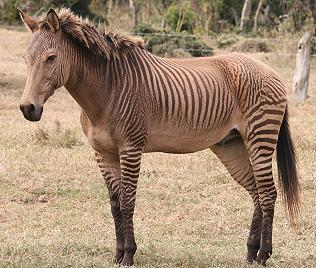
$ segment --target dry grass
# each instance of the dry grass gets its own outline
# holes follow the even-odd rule
[[[76,146],[79,146],[83,144],[79,139],[75,131],[71,129],[63,129],[60,122],[59,121],[55,121],[55,128],[53,129],[48,130],[41,126],[39,126],[36,130],[34,134],[34,142],[38,143],[42,145],[46,145],[51,147],[55,147],[72,148]]]
[[[21,58],[29,33],[12,32],[0,29],[0,209],[0,267],[112,267],[111,259],[115,249],[114,231],[106,189],[93,158],[93,153],[84,138],[80,127],[78,106],[62,88],[47,102],[41,123],[32,123],[25,120],[19,110],[18,105],[25,78],[25,66]],[[139,248],[136,257],[137,267],[245,267],[246,241],[252,213],[252,203],[247,193],[232,180],[217,159],[208,150],[199,153],[185,155],[149,154],[144,156],[138,191],[135,219],[136,236]],[[316,60],[312,64],[310,87],[311,98],[303,104],[297,104],[290,98],[291,125],[297,149],[302,189],[302,218],[297,230],[292,230],[287,222],[281,200],[277,200],[274,230],[274,252],[268,267],[316,267],[316,175],[315,171],[316,153]],[[253,55],[266,62],[279,72],[290,90],[292,73],[296,58],[259,53]]]

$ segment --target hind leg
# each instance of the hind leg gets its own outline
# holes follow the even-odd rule
[[[259,252],[257,258],[257,262],[265,265],[267,260],[269,259],[272,253],[272,233],[274,212],[274,208],[277,195],[272,173],[272,154],[274,150],[271,148],[269,152],[264,151],[269,147],[265,146],[263,150],[259,149],[263,147],[259,145],[256,150],[252,153],[250,155],[254,172],[256,183],[258,190],[260,206],[263,212],[262,225],[261,243]]]
[[[220,145],[218,144],[211,147],[211,149],[219,158],[235,181],[245,188],[248,192],[252,198],[254,205],[254,209],[252,221],[248,239],[247,244],[248,253],[247,254],[247,262],[251,263],[256,260],[258,251],[260,247],[261,235],[262,213],[259,201],[259,197],[251,163],[250,162],[247,150],[241,137],[238,137],[228,141],[224,144]]]
[[[272,233],[275,202],[277,197],[277,193],[274,182],[272,171],[272,156],[275,150],[278,139],[279,120],[273,119],[266,119],[265,115],[260,115],[262,119],[257,123],[249,124],[243,136],[245,141],[245,143],[253,169],[256,184],[258,190],[260,207],[261,207],[263,215],[262,220],[262,229],[260,249],[257,258],[257,262],[265,265],[267,260],[269,259],[272,253]]]

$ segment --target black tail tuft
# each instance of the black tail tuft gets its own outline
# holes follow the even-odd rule
[[[290,132],[288,121],[288,108],[286,108],[279,134],[277,146],[277,158],[279,183],[281,187],[282,191],[282,195],[288,210],[289,219],[291,224],[295,224],[295,218],[299,215],[300,211],[299,204],[299,186],[297,170],[296,163],[296,155],[295,150]]]

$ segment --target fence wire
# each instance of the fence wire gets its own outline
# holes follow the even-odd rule
[[[167,37],[172,38],[184,38],[201,39],[205,39],[212,40],[217,43],[218,39],[219,38],[213,37],[215,36],[199,35],[181,34],[159,33],[146,33],[138,32],[134,33],[130,32],[129,34],[131,35],[144,37],[149,36]],[[283,37],[275,38],[259,38],[251,37],[249,38],[245,37],[246,40],[262,40],[270,42],[280,42],[278,43],[279,45],[281,40],[283,42],[280,44],[286,44],[290,42],[297,44],[301,37],[297,37],[297,38],[293,40],[293,38],[281,38]],[[190,49],[179,47],[176,49],[181,49],[185,51],[207,52],[211,52],[214,50],[210,49]],[[279,56],[295,56],[298,54],[294,53],[278,53],[277,51],[273,53]],[[309,56],[313,57],[316,57],[316,54],[312,54]],[[296,45],[293,49],[293,50],[296,49]],[[227,53],[231,52],[233,52],[228,50]],[[315,37],[313,40],[316,41]],[[238,43],[238,38],[237,41]]]
[[[218,39],[214,36],[210,35],[199,35],[187,34],[165,33],[160,33],[132,32],[128,32],[127,34],[135,36],[139,36],[143,37],[150,36],[164,37],[173,38],[180,38],[203,39],[211,40],[217,43]],[[297,39],[289,38],[285,38],[279,37],[275,38],[259,37],[258,38],[254,37],[248,37],[250,38],[245,37],[246,40],[262,40],[267,41],[272,43],[274,42],[278,42],[278,44],[285,45],[289,42],[297,44],[300,38],[301,37],[297,37]],[[177,49],[180,49],[185,51],[198,52],[212,53],[214,49],[209,49],[205,48],[199,49],[178,47]],[[0,27],[11,30],[25,31],[25,27],[19,26],[3,25]],[[279,56],[296,56],[296,53],[279,53],[276,51],[273,53]],[[309,56],[313,57],[316,57],[316,54],[312,54]],[[315,41],[316,43],[316,38],[311,39]],[[233,52],[228,50],[224,52]],[[297,48],[296,47],[294,48],[293,46],[293,50]],[[237,41],[238,43],[238,39],[237,37]]]

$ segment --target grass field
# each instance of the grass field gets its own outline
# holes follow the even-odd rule
[[[30,33],[0,30],[0,267],[114,267],[111,261],[115,248],[114,227],[109,207],[107,191],[94,159],[94,153],[83,136],[79,121],[79,108],[63,88],[58,90],[45,106],[42,120],[39,124],[25,121],[18,107],[25,80],[26,70],[22,56]],[[209,150],[186,155],[148,154],[144,156],[139,182],[135,218],[136,237],[138,244],[136,267],[245,267],[246,244],[252,213],[252,202],[247,193],[231,179],[217,158]],[[296,104],[291,95],[291,81],[296,57],[272,54],[254,54],[279,72],[288,88],[292,131],[297,148],[301,186],[302,216],[297,230],[291,229],[286,219],[282,200],[277,199],[274,229],[274,249],[272,258],[268,262],[268,267],[316,267],[316,74],[316,59],[311,63],[310,98],[302,104]]]

